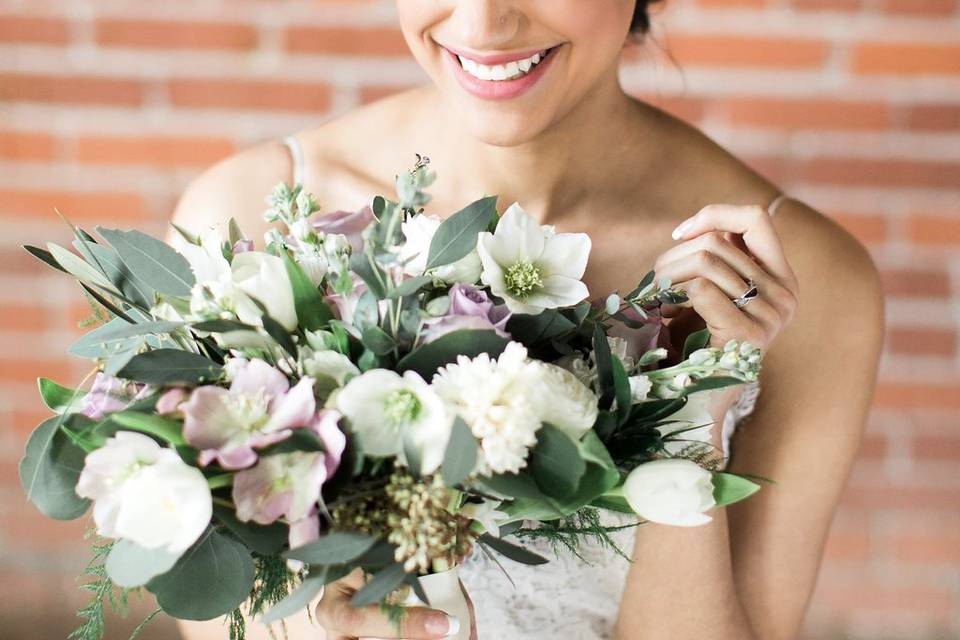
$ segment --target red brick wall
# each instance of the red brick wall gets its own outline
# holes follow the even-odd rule
[[[960,361],[957,345],[960,275],[960,5],[957,0],[674,0],[655,20],[655,35],[642,50],[625,55],[622,79],[630,91],[660,103],[698,125],[790,191],[838,220],[869,246],[884,274],[888,298],[889,336],[869,431],[835,525],[806,627],[808,638],[954,638],[960,631]],[[204,167],[246,145],[303,128],[383,94],[425,80],[405,50],[389,0],[208,0],[204,2],[154,2],[147,0],[0,0],[0,306],[0,613],[6,638],[64,637],[71,607],[80,600],[71,581],[87,556],[79,536],[84,523],[51,523],[24,504],[15,469],[27,433],[44,417],[33,383],[40,374],[67,383],[81,380],[84,362],[62,356],[85,314],[75,287],[26,256],[19,244],[69,240],[52,211],[55,206],[83,225],[101,223],[161,229],[180,190]]]

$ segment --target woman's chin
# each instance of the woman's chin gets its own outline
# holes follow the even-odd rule
[[[512,112],[508,110],[499,109],[492,113],[482,113],[475,110],[459,109],[462,124],[476,140],[492,146],[507,147],[517,146],[535,139],[550,126],[549,119],[545,118],[545,113],[540,110],[519,110]]]

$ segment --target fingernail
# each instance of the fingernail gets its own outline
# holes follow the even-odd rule
[[[683,237],[686,232],[689,231],[692,226],[693,222],[692,218],[686,220],[676,227],[673,231],[671,235],[674,240],[678,240]]]
[[[441,612],[437,612],[429,615],[425,622],[426,631],[431,634],[445,634],[444,637],[449,637],[459,632],[460,622],[457,617]]]

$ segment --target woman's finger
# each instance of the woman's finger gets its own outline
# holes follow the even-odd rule
[[[740,234],[747,248],[757,259],[762,267],[776,277],[791,285],[795,284],[796,278],[784,254],[780,240],[770,220],[766,209],[761,206],[742,206],[718,204],[712,204],[706,206],[694,215],[683,222],[675,229],[672,235],[675,240],[687,240],[709,231],[722,231]]]
[[[674,261],[656,266],[656,275],[660,278],[666,278],[673,282],[689,280],[698,276],[707,277],[717,285],[730,298],[736,298],[747,290],[748,286],[744,278],[719,256],[706,250],[700,250]]]
[[[697,277],[690,280],[675,284],[675,288],[684,290],[687,294],[688,301],[679,305],[691,308],[704,320],[713,337],[735,336],[739,339],[748,341],[757,346],[766,344],[768,336],[767,322],[762,322],[739,309],[719,287],[707,278]],[[750,301],[749,306],[757,305],[758,299]]]
[[[321,617],[321,624],[333,637],[398,639],[411,640],[434,640],[444,638],[459,629],[459,621],[443,612],[423,607],[406,607],[398,625],[390,621],[382,612],[378,605],[354,607],[345,599]]]

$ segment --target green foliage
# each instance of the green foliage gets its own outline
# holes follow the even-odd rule
[[[509,341],[492,330],[457,330],[446,334],[410,352],[397,363],[397,370],[401,373],[408,370],[414,370],[427,380],[430,380],[437,369],[447,364],[455,362],[458,355],[464,355],[471,358],[485,352],[492,358],[498,357]]]
[[[721,472],[717,472],[713,474],[712,480],[714,489],[713,493],[717,506],[724,506],[745,499],[760,489],[759,485],[741,476],[730,473]]]
[[[75,491],[86,453],[83,449],[74,444],[61,428],[61,424],[70,424],[72,419],[65,420],[63,414],[50,418],[39,425],[32,433],[27,443],[24,455],[19,464],[19,477],[29,500],[45,515],[53,519],[70,520],[80,517],[89,507],[90,501],[79,497]]]
[[[98,226],[96,231],[114,247],[123,262],[138,278],[157,291],[175,296],[188,296],[195,281],[194,276],[186,259],[165,243],[139,231],[122,231]]]
[[[287,252],[282,252],[287,274],[291,283],[297,317],[299,326],[305,330],[317,330],[323,328],[333,317],[332,311],[321,295],[318,289],[298,264],[291,258]]]
[[[80,402],[86,394],[83,390],[75,390],[62,386],[51,380],[40,377],[38,381],[39,392],[44,403],[48,408],[57,413],[63,413],[71,410],[75,411],[80,407]]]
[[[118,373],[119,377],[157,385],[181,384],[192,385],[215,381],[223,369],[220,365],[203,356],[189,352],[176,349],[157,349],[134,356]]]
[[[285,558],[295,559],[310,564],[329,565],[349,562],[359,557],[372,547],[375,539],[359,533],[342,531],[335,531],[317,539],[310,543],[284,553]]]
[[[445,484],[451,487],[461,483],[472,472],[476,465],[478,454],[478,448],[476,440],[467,424],[458,415],[454,422],[441,467],[441,474]]]
[[[354,607],[364,606],[380,602],[403,582],[406,574],[402,564],[392,563],[374,573],[370,580],[352,596],[350,603]]]
[[[127,590],[117,590],[106,572],[106,560],[114,544],[112,540],[94,537],[92,546],[93,556],[78,579],[81,583],[78,588],[93,594],[89,602],[77,610],[77,616],[85,620],[68,635],[68,640],[102,640],[105,629],[105,603],[114,613],[125,615],[127,610],[128,594]],[[92,528],[85,537],[90,537],[93,533]]]
[[[486,196],[473,202],[444,220],[439,226],[431,241],[425,268],[426,271],[455,262],[466,256],[476,248],[478,234],[486,230],[496,212],[496,196]]]
[[[599,509],[587,507],[580,510],[568,517],[560,520],[542,523],[540,526],[528,528],[522,527],[512,533],[519,539],[546,539],[556,555],[563,547],[585,561],[580,552],[581,546],[588,540],[592,540],[604,547],[611,549],[621,556],[629,560],[629,556],[621,550],[610,536],[610,533],[638,526],[639,522],[615,526],[606,526],[601,523]]]
[[[688,335],[684,343],[682,355],[682,359],[686,360],[693,352],[706,347],[709,343],[710,339],[709,329],[706,328],[699,331],[694,332]]]
[[[577,488],[580,480],[586,470],[586,463],[580,455],[577,445],[562,431],[550,424],[544,424],[537,432],[537,442],[530,452],[529,464],[538,487],[545,494],[555,498],[564,498],[570,496]]]

